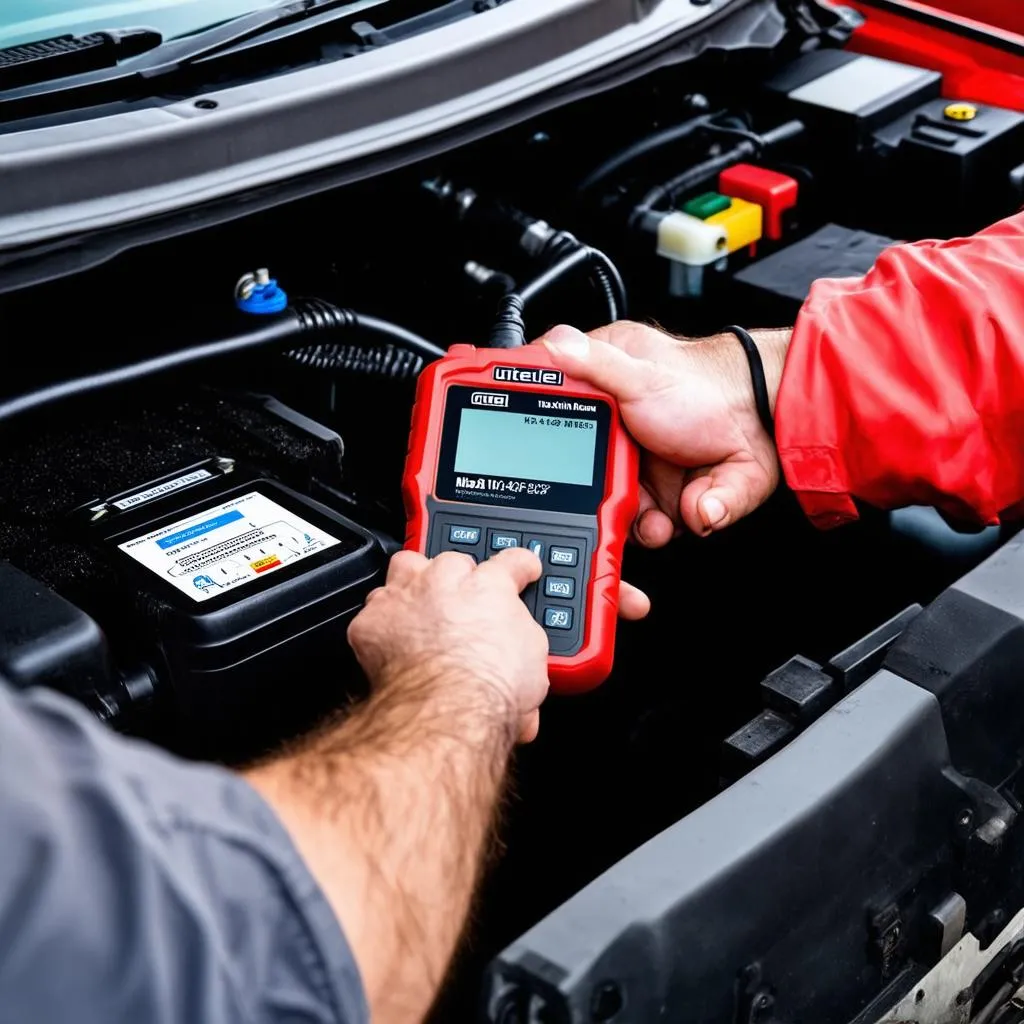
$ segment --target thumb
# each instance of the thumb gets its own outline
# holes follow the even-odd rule
[[[686,526],[700,536],[721,530],[753,512],[770,496],[774,488],[772,476],[753,457],[744,454],[735,456],[714,467],[697,473],[684,489],[680,501],[680,514]]]
[[[573,327],[563,325],[555,327],[538,341],[548,349],[553,363],[567,374],[607,392],[623,403],[641,398],[649,388],[653,370],[652,364],[632,356],[609,343],[591,338]]]

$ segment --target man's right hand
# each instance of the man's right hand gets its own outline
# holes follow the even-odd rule
[[[641,544],[661,548],[685,527],[702,536],[717,531],[752,512],[768,498],[779,483],[779,466],[774,444],[760,422],[754,402],[749,367],[740,343],[731,335],[694,342],[678,339],[640,323],[619,322],[585,335],[569,326],[556,327],[540,340],[549,348],[554,362],[569,375],[593,384],[617,398],[626,427],[644,449],[640,510],[634,532]],[[754,331],[753,335],[761,352],[773,407],[780,383],[790,331]]]
[[[364,610],[351,623],[348,636],[352,647],[374,688],[399,690],[422,698],[437,686],[441,690],[432,696],[446,704],[453,716],[483,716],[480,727],[507,726],[517,731],[520,741],[529,742],[536,736],[539,723],[538,709],[548,693],[546,634],[520,599],[520,591],[540,578],[542,567],[536,556],[523,548],[502,552],[478,566],[469,555],[450,552],[431,560],[411,551],[398,552],[391,560],[386,585],[369,594]]]

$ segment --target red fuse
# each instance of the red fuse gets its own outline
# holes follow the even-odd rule
[[[779,241],[783,234],[783,213],[796,206],[798,199],[799,183],[792,177],[754,165],[740,163],[722,172],[719,179],[719,191],[724,195],[756,203],[763,207],[765,218],[765,233],[770,240]]]

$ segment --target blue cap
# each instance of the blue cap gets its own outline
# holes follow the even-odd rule
[[[280,313],[288,307],[288,297],[284,290],[279,287],[276,279],[271,278],[265,283],[255,283],[247,296],[236,295],[236,305],[242,312],[255,315],[270,315]]]

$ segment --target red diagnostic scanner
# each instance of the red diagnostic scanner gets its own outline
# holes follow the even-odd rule
[[[563,693],[583,692],[600,684],[610,673],[613,661],[622,551],[638,506],[638,454],[609,395],[563,375],[551,362],[545,347],[538,345],[503,351],[456,344],[445,358],[429,366],[420,377],[403,488],[408,520],[406,547],[433,557],[448,550],[472,554],[479,562],[507,548],[526,546],[537,554],[544,566],[543,578],[524,592],[524,602],[549,635],[549,673],[553,690]]]

